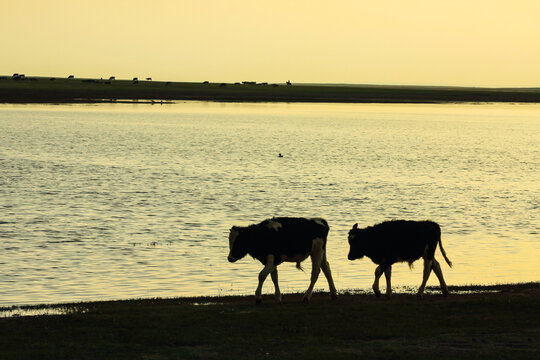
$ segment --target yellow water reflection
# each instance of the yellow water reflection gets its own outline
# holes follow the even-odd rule
[[[347,232],[355,222],[364,227],[389,219],[433,220],[441,224],[444,246],[455,268],[440,264],[448,285],[501,283],[539,280],[540,241],[539,234],[540,105],[385,105],[363,104],[233,104],[187,102],[164,106],[115,104],[85,105],[0,105],[0,195],[2,199],[0,226],[4,270],[0,277],[0,305],[125,298],[244,294],[254,293],[261,265],[248,257],[234,264],[227,263],[229,227],[247,225],[274,216],[324,217],[330,225],[328,258],[338,290],[371,288],[375,266],[367,259],[348,262]],[[282,292],[305,291],[311,274],[297,271],[293,265],[284,264],[279,267]],[[420,263],[411,271],[404,263],[393,267],[394,286],[419,286],[422,268]],[[320,277],[316,288],[327,289],[324,277]],[[428,285],[437,285],[437,278],[431,275]],[[264,291],[273,292],[270,280]]]

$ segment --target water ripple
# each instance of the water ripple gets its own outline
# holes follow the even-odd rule
[[[353,223],[363,226],[394,218],[431,219],[441,224],[445,249],[456,266],[442,270],[450,284],[538,281],[540,190],[537,183],[539,168],[540,107],[436,105],[385,106],[312,104],[309,111],[299,105],[254,105],[256,112],[238,105],[233,111],[183,110],[184,103],[170,112],[109,111],[47,108],[7,111],[0,108],[0,190],[2,215],[0,230],[3,248],[0,305],[184,295],[252,294],[261,265],[247,257],[235,265],[227,262],[228,232],[232,225],[246,225],[273,216],[322,216],[330,222],[328,257],[339,289],[368,288],[373,280],[374,265],[368,260],[348,262],[347,234]],[[297,271],[292,264],[282,264],[279,269],[283,291],[302,291],[308,286],[310,274]],[[421,276],[421,265],[412,270],[398,263],[393,270],[394,284],[417,287]],[[273,291],[270,280],[263,291]],[[316,284],[325,289],[324,278]]]

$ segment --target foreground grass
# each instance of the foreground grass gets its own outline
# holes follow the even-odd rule
[[[77,79],[33,77],[15,80],[7,76],[0,76],[0,102],[15,103],[59,103],[82,102],[109,102],[123,99],[134,100],[190,100],[213,101],[246,102],[333,102],[360,103],[426,103],[449,102],[540,102],[540,88],[487,88],[408,86],[330,85],[305,84],[288,86],[284,84],[236,84],[141,81],[90,79]]]
[[[350,359],[357,358],[370,359],[415,358],[424,359],[486,358],[497,359],[529,359],[537,357],[540,344],[540,283],[496,287],[497,293],[455,295],[445,298],[438,295],[430,295],[418,302],[414,295],[398,294],[390,300],[375,299],[372,295],[343,294],[337,302],[331,302],[326,294],[315,294],[311,304],[300,304],[301,294],[286,295],[282,305],[275,305],[271,297],[267,297],[262,306],[254,306],[252,297],[134,300],[63,305],[72,312],[67,315],[0,318],[0,359],[181,359],[185,358],[226,359],[328,359],[333,358]]]

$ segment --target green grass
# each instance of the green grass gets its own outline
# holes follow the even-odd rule
[[[276,305],[268,295],[261,306],[254,306],[252,297],[236,297],[185,299],[161,299],[87,303],[66,305],[72,312],[66,315],[6,318],[0,319],[0,359],[278,359],[384,359],[407,358],[430,359],[472,359],[479,358],[502,359],[529,359],[537,357],[540,344],[540,283],[496,287],[501,292],[493,293],[443,296],[429,295],[419,302],[414,295],[398,294],[391,300],[377,299],[371,295],[342,295],[337,302],[331,302],[327,294],[315,294],[311,304],[300,304],[301,294],[285,295],[283,305]],[[198,302],[207,305],[193,305]]]
[[[22,103],[27,102],[48,103],[53,102],[96,102],[122,100],[187,100],[249,102],[337,102],[360,103],[425,103],[448,102],[540,102],[540,88],[519,89],[505,88],[483,88],[404,86],[330,85],[304,84],[288,86],[284,84],[254,85],[209,83],[165,82],[140,80],[136,85],[130,80],[73,79],[57,78],[53,81],[45,77],[34,77],[17,80],[5,76],[0,78],[0,102]]]

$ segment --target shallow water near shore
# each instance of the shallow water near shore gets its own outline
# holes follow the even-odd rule
[[[232,265],[227,262],[229,228],[233,225],[246,225],[274,216],[322,216],[330,223],[328,257],[338,289],[370,288],[375,266],[368,259],[347,261],[347,232],[356,221],[362,227],[390,219],[430,219],[441,224],[444,247],[455,268],[441,267],[449,285],[509,283],[539,280],[540,234],[540,145],[540,105],[499,105],[239,104],[187,102],[161,106],[116,104],[82,105],[0,105],[0,306],[128,298],[247,294],[254,291],[261,265],[248,257]],[[304,274],[289,264],[279,266],[281,291],[294,292],[308,288],[310,264]],[[394,265],[392,280],[396,286],[419,286],[422,268],[420,261],[411,271],[405,264]],[[316,289],[327,289],[326,281],[321,273]],[[268,279],[264,292],[274,291]],[[428,284],[437,285],[436,277],[432,275]]]

